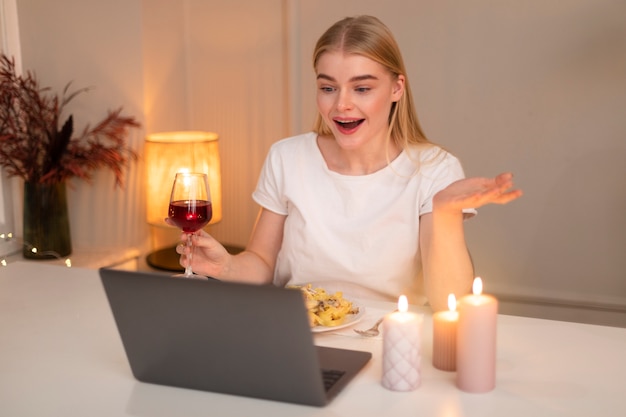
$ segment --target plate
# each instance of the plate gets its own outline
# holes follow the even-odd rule
[[[343,323],[339,325],[335,326],[316,326],[311,328],[312,333],[318,333],[334,331],[348,327],[349,327],[359,322],[363,317],[365,313],[365,309],[353,303],[354,306],[359,308],[359,313],[352,315],[353,314],[348,315]]]

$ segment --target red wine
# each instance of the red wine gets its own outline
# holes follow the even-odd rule
[[[192,233],[202,228],[209,223],[212,217],[212,206],[211,202],[203,200],[189,201],[191,200],[180,200],[169,203],[169,217],[173,222],[177,226],[187,233]]]

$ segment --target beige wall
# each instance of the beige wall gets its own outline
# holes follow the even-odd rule
[[[93,125],[105,117],[107,110],[123,107],[123,115],[133,115],[143,123],[143,89],[141,21],[141,8],[139,2],[118,0],[105,2],[70,0],[51,2],[36,0],[17,0],[23,68],[35,72],[42,86],[49,86],[59,94],[70,80],[73,88],[93,87],[90,91],[80,95],[68,105],[66,117],[71,113],[74,117],[74,130],[82,130],[87,122]],[[126,180],[126,189],[114,189],[114,175],[106,170],[97,173],[92,184],[81,181],[71,181],[68,194],[71,229],[74,249],[100,247],[141,246],[147,241],[147,229],[140,213],[145,210],[141,192],[143,185],[141,174],[141,161],[130,168]],[[143,131],[133,131],[129,139],[131,146],[141,149]],[[21,224],[21,195],[16,195],[18,224]]]
[[[286,135],[288,107],[286,102],[283,0],[265,0],[260,2],[245,0],[232,0],[227,2],[197,1],[145,0],[143,4],[144,66],[146,126],[148,132],[185,129],[214,131],[220,135],[220,151],[222,162],[223,190],[223,220],[210,230],[223,242],[245,246],[258,211],[250,196],[267,150],[274,141]]]
[[[290,0],[185,1],[149,0],[70,1],[18,0],[24,65],[37,71],[45,82],[59,88],[71,78],[78,86],[93,85],[98,88],[81,99],[79,113],[86,120],[106,107],[124,104],[128,111],[145,119],[145,132],[174,129],[208,129],[221,134],[225,199],[224,220],[213,228],[216,236],[227,243],[245,244],[257,210],[250,198],[265,152],[271,143],[286,135],[308,129],[314,113],[313,86],[310,57],[313,42],[325,27],[346,14],[369,13],[379,15],[395,32],[403,50],[422,122],[429,137],[453,150],[462,160],[468,175],[491,175],[511,169],[527,195],[510,206],[485,208],[467,225],[468,239],[478,272],[484,278],[487,291],[516,296],[553,299],[626,308],[626,186],[626,167],[626,3],[619,0],[440,1]],[[109,177],[100,179],[92,186],[78,185],[73,198],[87,205],[75,207],[79,225],[76,238],[81,244],[94,244],[93,235],[111,241],[140,240],[144,232],[141,195],[129,191],[117,201],[98,200],[94,194],[111,186]],[[110,229],[122,219],[130,232]]]

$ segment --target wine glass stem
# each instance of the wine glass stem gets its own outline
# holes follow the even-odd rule
[[[193,275],[192,268],[191,264],[192,264],[193,249],[192,234],[188,234],[186,242],[186,245],[188,249],[187,259],[187,263],[184,274],[185,277],[190,277]]]

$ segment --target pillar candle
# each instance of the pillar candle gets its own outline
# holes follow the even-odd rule
[[[408,300],[403,294],[398,300],[398,311],[386,315],[383,321],[383,370],[382,385],[389,390],[398,391],[409,391],[417,389],[421,382],[421,363],[420,347],[423,316],[408,311]]]
[[[460,298],[458,305],[459,315],[457,337],[457,376],[456,381],[457,387],[463,391],[473,393],[481,393],[490,391],[495,388],[496,366],[496,331],[498,303],[494,297],[482,293],[482,282],[481,278],[475,278],[473,286],[473,294]]]
[[[448,304],[449,310],[437,312],[433,316],[433,366],[438,369],[446,371],[456,371],[456,343],[457,335],[458,313],[456,310],[456,299],[453,293],[448,295]]]

